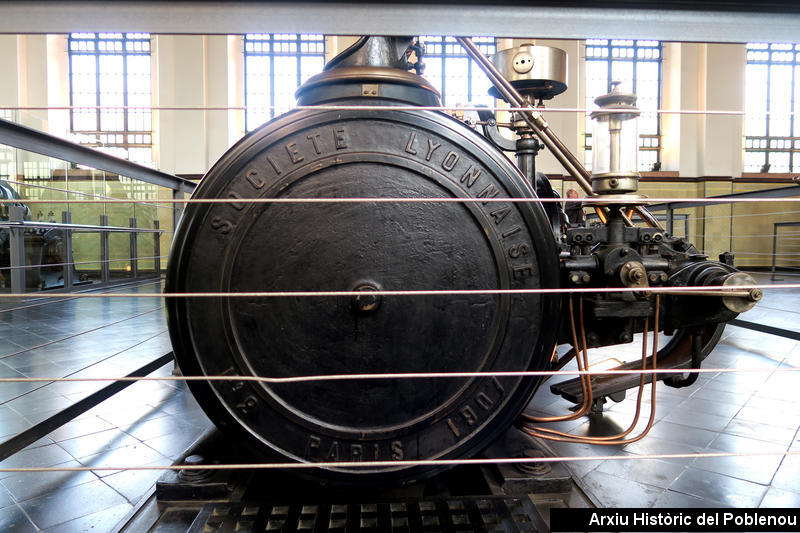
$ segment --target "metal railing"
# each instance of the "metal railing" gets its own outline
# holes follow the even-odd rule
[[[779,228],[784,227],[800,227],[800,222],[796,221],[794,222],[777,222],[773,223],[772,258],[771,269],[771,280],[776,282],[776,263],[779,232]],[[790,267],[782,267],[785,268],[792,268]]]
[[[108,215],[100,215],[100,225],[72,224],[70,211],[61,212],[63,223],[30,221],[24,221],[25,208],[18,206],[9,206],[10,221],[0,221],[0,229],[7,229],[10,252],[10,266],[0,268],[0,272],[5,270],[10,271],[11,292],[16,293],[26,292],[26,269],[62,267],[63,290],[67,291],[72,289],[75,283],[74,259],[72,246],[73,232],[98,233],[100,256],[97,261],[86,261],[85,263],[100,264],[100,281],[105,284],[111,281],[110,263],[118,260],[110,259],[109,233],[126,233],[130,234],[129,255],[124,261],[130,261],[131,278],[139,278],[138,234],[151,233],[154,237],[154,249],[153,256],[146,259],[154,260],[154,276],[159,277],[161,273],[160,237],[163,232],[158,220],[152,220],[153,228],[138,228],[136,218],[129,218],[129,227],[113,226],[108,225]],[[49,230],[60,230],[63,247],[60,262],[26,265],[25,240],[25,232],[32,229]]]
[[[730,199],[731,203],[741,198],[778,198],[800,196],[800,186],[790,186],[762,190],[728,194],[711,197],[712,202],[705,199],[699,199],[695,201],[683,201],[675,203],[665,203],[648,205],[648,210],[652,211],[666,211],[666,231],[672,235],[676,209],[685,209],[694,207],[715,206],[723,205],[718,199]]]
[[[173,199],[183,199],[185,193],[191,193],[197,185],[193,181],[119,158],[89,147],[83,146],[72,142],[4,119],[0,119],[0,143],[31,152],[112,173],[173,190]],[[175,203],[174,223],[176,224],[182,212],[183,204]]]
[[[11,292],[24,293],[27,287],[41,289],[60,288],[63,277],[63,291],[68,291],[83,280],[76,279],[75,266],[79,264],[99,265],[99,282],[106,284],[112,279],[111,264],[125,261],[126,279],[137,278],[141,273],[140,260],[153,260],[153,275],[160,276],[162,270],[160,237],[170,229],[160,227],[159,220],[153,220],[152,228],[140,228],[135,211],[129,212],[128,225],[110,225],[108,214],[100,214],[97,224],[72,224],[72,212],[67,205],[61,216],[61,222],[55,222],[55,215],[48,222],[26,220],[25,198],[20,198],[16,204],[8,204],[0,223],[0,241],[8,243],[8,258],[0,269],[0,280],[10,276]],[[100,151],[2,119],[0,119],[0,144],[52,158],[74,165],[80,165],[172,191],[172,200],[181,200],[196,187],[195,182],[116,157]],[[32,234],[42,236],[54,231],[58,233],[58,257],[40,261],[26,259],[26,234],[30,242]],[[73,237],[76,233],[97,233],[99,237],[99,258],[90,261],[74,262]],[[129,254],[125,259],[113,259],[108,236],[113,233],[126,233],[130,235]],[[105,196],[29,183],[8,180],[15,184],[44,190],[48,193],[85,196],[112,201],[119,200]],[[44,271],[50,272],[58,266],[64,270],[58,273],[57,283],[52,286],[25,276],[35,268],[39,268],[40,279],[44,279]],[[139,258],[139,235],[153,233],[153,257]],[[177,225],[184,206],[181,201],[170,204],[173,228]],[[142,202],[132,199],[131,203],[135,205]]]

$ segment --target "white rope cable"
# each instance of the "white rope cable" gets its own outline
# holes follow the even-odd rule
[[[633,201],[646,204],[661,203],[671,204],[701,202],[710,204],[800,202],[800,196],[772,198],[748,197],[695,197],[613,198],[606,198],[600,196],[573,199],[561,198],[487,197],[470,198],[464,197],[347,197],[337,198],[333,197],[313,198],[246,198],[233,197],[219,198],[168,198],[153,200],[121,199],[101,200],[92,199],[78,200],[55,199],[51,200],[33,199],[29,200],[11,199],[0,199],[0,204],[51,204],[78,203],[82,204],[105,203],[120,203],[124,204],[145,202],[171,204],[229,204],[233,203],[274,204],[380,203],[480,203],[484,204],[508,202],[513,203],[554,203],[577,202],[584,203],[588,201],[612,205],[628,205]],[[711,206],[695,206],[674,209],[691,209],[699,207],[715,207]],[[784,213],[762,213],[757,215],[771,215]],[[795,213],[798,211],[791,211],[785,213]]]
[[[691,373],[709,374],[720,373],[793,373],[800,372],[800,367],[708,368],[697,368],[632,369],[578,370],[524,371],[466,372],[378,373],[313,375],[284,377],[274,377],[243,375],[173,376],[155,376],[133,377],[126,376],[76,377],[1,377],[0,383],[24,382],[99,382],[120,381],[124,382],[141,381],[218,381],[222,382],[235,381],[278,384],[343,381],[396,379],[451,379],[505,377],[539,377],[565,375],[588,375],[592,376],[680,374]]]
[[[738,291],[757,289],[789,289],[800,288],[800,284],[792,283],[784,284],[751,284],[731,286],[718,286],[714,285],[704,286],[656,287],[601,287],[597,288],[585,287],[573,287],[540,289],[458,289],[426,290],[378,290],[368,292],[373,296],[429,296],[452,295],[501,295],[546,294],[601,293],[640,292],[678,293],[693,292],[719,292],[721,296],[734,289]],[[349,297],[364,296],[364,291],[258,291],[236,292],[192,292],[145,294],[135,293],[117,293],[113,294],[95,293],[79,293],[69,295],[76,298],[133,298],[157,296],[167,298],[244,298],[267,297],[281,298],[290,297]],[[53,295],[37,293],[0,293],[0,298],[48,298]]]
[[[159,466],[155,465],[111,466],[71,466],[0,468],[0,472],[42,472],[57,471],[70,472],[126,470],[215,470],[274,469],[354,468],[376,468],[387,467],[481,465],[502,464],[577,462],[601,460],[620,461],[631,461],[655,459],[680,459],[730,457],[790,457],[800,455],[800,451],[787,451],[780,452],[708,452],[640,455],[614,455],[562,456],[529,458],[523,457],[459,459],[431,459],[427,460],[415,459],[404,460],[321,462],[270,463],[243,463]]]
[[[373,110],[432,111],[524,111],[569,113],[579,113],[590,114],[597,108],[575,107],[524,107],[457,105],[451,106],[385,105],[281,105],[235,106],[128,106],[82,105],[80,106],[0,106],[0,110],[19,111],[65,111],[116,110],[161,111],[247,111],[254,112],[276,110]],[[641,114],[646,115],[663,114],[718,115],[742,116],[748,118],[760,118],[772,115],[793,116],[798,113],[791,111],[765,111],[751,112],[739,110],[679,109],[640,109]],[[603,109],[608,112],[627,113],[626,110]]]

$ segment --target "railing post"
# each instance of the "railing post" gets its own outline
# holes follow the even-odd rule
[[[74,270],[72,243],[72,230],[64,227],[63,232],[63,256],[62,261],[64,264],[62,272],[65,290],[71,290],[73,286],[73,274]],[[71,212],[65,210],[62,214],[62,223],[67,224],[71,224]]]
[[[160,229],[160,224],[158,220],[153,221],[154,234],[154,268],[156,277],[160,278],[161,274],[160,247],[160,240],[161,234],[158,230]]]
[[[138,233],[136,232],[137,222],[135,217],[131,217],[129,220],[131,229],[130,236],[130,249],[131,273],[133,278],[138,278],[138,248],[137,237]]]
[[[173,203],[173,230],[175,230],[182,215],[183,211],[185,207],[185,203]],[[184,193],[179,190],[173,190],[172,196],[174,200],[182,200],[184,197]]]
[[[110,260],[109,237],[109,231],[100,231],[100,244],[101,278],[101,283],[108,283],[110,280]],[[100,215],[100,225],[104,227],[108,227],[108,216],[104,214],[105,215]]]
[[[24,231],[24,227],[11,227],[9,230],[10,264],[11,292],[19,294],[24,293],[26,286],[25,257]],[[25,208],[18,206],[12,204],[9,208],[9,218],[10,222],[16,222],[20,223],[24,221]]]
[[[673,236],[674,224],[674,212],[671,204],[667,206],[666,213],[666,232],[669,236]],[[687,236],[688,238],[688,233]]]
[[[772,249],[771,272],[771,281],[776,281],[775,275],[776,273],[776,265],[777,243],[777,238],[779,223],[773,223],[773,236]]]

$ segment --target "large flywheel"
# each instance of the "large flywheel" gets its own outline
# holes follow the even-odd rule
[[[557,255],[552,233],[540,204],[517,202],[391,202],[251,203],[247,199],[382,198],[531,198],[534,194],[512,163],[469,128],[441,113],[418,110],[298,110],[272,121],[233,146],[206,175],[192,198],[224,198],[230,203],[189,204],[177,232],[169,262],[168,291],[232,293],[231,297],[176,298],[168,300],[170,331],[179,365],[186,375],[299,376],[341,374],[434,372],[495,372],[544,369],[556,341],[558,299],[556,295],[520,294],[372,295],[376,291],[552,288],[558,285]],[[529,400],[539,380],[498,376],[473,378],[376,379],[272,384],[247,381],[189,382],[203,409],[219,427],[265,460],[312,462],[457,458],[477,452],[511,424]],[[316,469],[314,475],[352,481],[412,480],[435,472],[435,467],[395,467]],[[284,291],[362,291],[364,296],[237,296],[233,293],[269,293]]]

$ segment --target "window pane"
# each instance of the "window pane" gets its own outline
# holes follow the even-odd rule
[[[794,71],[795,71],[794,78],[795,81],[794,86],[794,104],[793,127],[794,131],[792,136],[796,137],[800,137],[800,65],[796,65]],[[799,156],[795,156],[796,165],[800,164]],[[800,61],[796,62],[800,63]]]
[[[423,36],[419,38],[425,46],[425,54],[423,61],[426,66],[423,76],[430,82],[442,93],[442,104],[448,106],[482,104],[492,106],[495,100],[487,94],[491,84],[481,69],[472,61],[454,37],[430,36]],[[492,37],[472,37],[473,41],[484,54],[492,54],[496,53],[496,40]]]
[[[747,98],[745,128],[745,171],[760,171],[767,162],[770,172],[796,172],[800,167],[800,99],[800,58],[796,53],[798,45],[790,43],[747,43],[746,89]]]
[[[87,109],[72,109],[72,132],[76,141],[89,144],[121,157],[135,157],[138,162],[152,164],[151,106],[152,100],[149,34],[137,33],[103,33],[99,34],[83,33],[72,33],[69,39],[71,93],[71,103],[74,107],[87,106]],[[129,131],[139,132],[129,136]]]
[[[746,92],[747,96],[746,103],[746,135],[751,136],[763,136],[767,134],[767,85],[768,66],[759,64],[748,64],[746,67]]]
[[[769,132],[770,136],[786,136],[790,135],[790,121],[791,101],[792,91],[786,90],[792,86],[792,67],[788,65],[770,65],[770,74],[769,111],[770,111]]]
[[[594,99],[610,90],[610,81],[621,81],[619,89],[624,92],[634,92],[637,96],[637,105],[643,111],[638,124],[640,136],[639,170],[651,170],[654,164],[659,161],[660,141],[660,115],[656,112],[660,105],[660,89],[661,45],[659,41],[643,40],[586,40],[585,67],[586,75],[585,102],[586,108],[590,110],[595,107]],[[585,161],[589,169],[591,161],[591,120],[587,114],[585,121]]]
[[[104,107],[115,106],[115,109],[101,109],[100,118],[100,130],[105,131],[124,131],[124,124],[123,111],[121,107],[125,105],[123,76],[123,56],[109,55],[99,57],[99,79],[100,93],[99,106]]]
[[[246,34],[244,44],[245,73],[246,129],[250,131],[273,117],[294,107],[295,103],[294,93],[300,84],[321,71],[324,65],[325,42],[323,34]]]
[[[247,112],[247,116],[246,120],[249,128],[252,129],[269,120],[271,116],[270,67],[270,58],[266,56],[246,56],[245,60],[246,64],[247,78],[246,90]]]
[[[283,113],[293,107],[295,103],[294,93],[298,85],[298,61],[296,57],[286,56],[276,56],[274,59],[274,81],[275,99],[274,104],[276,108],[275,114]]]
[[[441,93],[443,89],[442,84],[443,80],[442,73],[442,59],[435,57],[425,57],[424,62],[426,66],[424,73],[425,77]]]
[[[447,61],[447,67],[446,76],[447,80],[446,87],[446,95],[443,94],[446,105],[466,105],[469,101],[468,92],[469,94],[469,83],[468,62],[468,58],[449,58]]]

